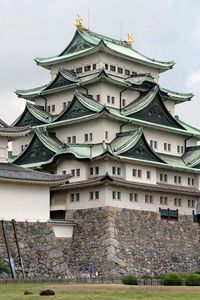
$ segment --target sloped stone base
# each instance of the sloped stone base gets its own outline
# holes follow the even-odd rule
[[[179,221],[173,221],[161,220],[159,213],[144,211],[106,207],[97,209],[77,210],[74,214],[74,220],[78,225],[74,229],[74,233],[71,245],[69,268],[73,273],[78,274],[84,271],[87,264],[92,262],[94,270],[98,270],[103,276],[120,276],[126,273],[132,273],[138,275],[142,275],[146,274],[157,275],[170,271],[181,272],[196,271],[200,271],[200,229],[199,224],[193,223],[192,216],[179,216]]]
[[[16,225],[17,236],[25,273],[25,278],[43,278],[41,279],[50,278],[56,278],[63,277],[68,274],[68,270],[61,247],[57,243],[51,224],[47,223],[39,223],[17,222]],[[17,278],[22,278],[22,270],[17,249],[17,246],[13,230],[12,222],[7,221],[5,222],[8,241],[9,241],[10,251],[13,258]],[[0,258],[4,263],[5,265],[9,265],[7,252],[3,233],[2,226],[0,226]],[[3,278],[3,273],[1,273],[1,274]]]

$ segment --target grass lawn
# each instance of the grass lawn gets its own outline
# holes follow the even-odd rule
[[[36,299],[56,299],[63,300],[67,299],[74,300],[104,300],[122,299],[153,300],[200,300],[200,287],[175,287],[153,286],[127,286],[119,284],[51,284],[0,284],[0,300],[9,299],[7,300]],[[55,290],[56,296],[46,296],[44,297],[38,295],[40,291],[47,288]],[[32,291],[34,295],[29,295],[31,296],[24,295],[24,292],[26,289]]]

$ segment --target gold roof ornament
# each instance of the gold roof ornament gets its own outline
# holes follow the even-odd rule
[[[85,28],[85,27],[82,22],[82,18],[78,15],[77,14],[76,22],[75,23],[76,27],[81,29]]]
[[[128,45],[132,45],[133,41],[133,35],[130,33],[128,33],[127,43]]]

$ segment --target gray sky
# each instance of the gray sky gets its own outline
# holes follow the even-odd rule
[[[121,1],[111,0],[38,0],[0,0],[0,40],[1,44],[0,51],[0,64],[1,68],[0,77],[0,93],[1,109],[0,118],[9,123],[13,122],[24,109],[24,101],[16,96],[13,91],[18,88],[26,89],[49,82],[49,71],[35,65],[34,56],[46,57],[58,54],[67,46],[75,31],[74,23],[77,14],[81,15],[86,26],[89,24],[90,29],[99,33],[120,39],[122,30],[122,36],[125,40],[128,32],[133,32],[135,49],[153,58],[165,61],[174,60],[176,63],[173,69],[161,75],[161,83],[164,87],[178,91],[196,93],[191,103],[177,105],[177,113],[183,119],[200,128],[199,110],[200,106],[200,0],[125,0]]]

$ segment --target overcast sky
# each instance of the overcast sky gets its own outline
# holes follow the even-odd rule
[[[134,35],[134,48],[153,58],[165,61],[174,60],[176,63],[173,69],[161,75],[161,83],[164,87],[178,91],[195,93],[193,100],[185,104],[178,105],[177,114],[187,122],[200,127],[200,119],[199,115],[200,105],[200,0],[126,0],[120,1],[110,0],[5,0],[0,0],[0,64],[1,68],[0,75],[0,97],[1,107],[0,118],[11,124],[24,109],[24,101],[15,95],[14,91],[19,88],[26,89],[49,82],[49,72],[35,64],[33,60],[34,56],[45,57],[59,54],[64,49],[71,39],[76,29],[74,24],[77,13],[81,16],[85,25],[89,26],[91,30],[119,39],[126,39],[128,31]]]

